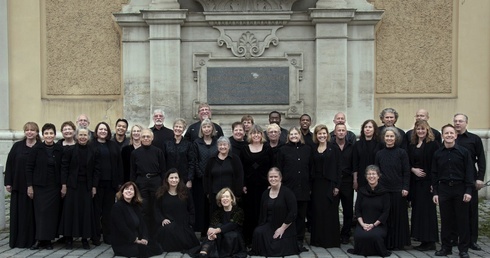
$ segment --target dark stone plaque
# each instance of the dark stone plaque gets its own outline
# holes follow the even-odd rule
[[[272,105],[276,104],[289,105],[289,67],[207,67],[207,103],[214,105]]]

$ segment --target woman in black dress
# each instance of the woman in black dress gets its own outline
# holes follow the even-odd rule
[[[362,187],[368,183],[363,173],[368,165],[374,164],[375,160],[376,153],[384,147],[379,143],[377,133],[378,127],[375,121],[371,119],[364,121],[361,127],[361,133],[358,141],[354,144],[353,155],[353,177],[354,182],[353,188],[357,190],[358,188]]]
[[[314,130],[313,136],[313,140],[317,145],[313,152],[313,167],[311,171],[312,184],[311,195],[311,209],[312,213],[311,230],[311,245],[327,248],[336,247],[340,247],[340,238],[339,205],[339,192],[341,180],[340,159],[340,152],[337,146],[330,142],[330,136],[326,125],[317,125]]]
[[[155,218],[159,226],[157,240],[164,252],[174,252],[187,250],[199,245],[199,241],[196,236],[192,227],[195,222],[195,213],[192,199],[187,189],[181,180],[177,169],[171,168],[166,174],[162,185],[158,190],[156,195],[157,199],[155,209]]]
[[[192,143],[183,137],[183,133],[186,129],[187,125],[185,119],[179,118],[174,121],[173,126],[174,140],[164,142],[164,152],[166,164],[166,168],[176,168],[179,174],[179,178],[181,182],[182,182],[190,188],[191,188],[192,184],[189,179],[189,173],[194,170],[195,162],[195,155]]]
[[[130,181],[130,176],[131,164],[130,166],[131,153],[136,149],[140,147],[141,147],[141,135],[142,127],[139,125],[135,125],[131,128],[129,145],[123,147],[121,151],[121,156],[123,168],[123,182],[127,182]]]
[[[94,185],[96,188],[96,193],[94,197],[94,215],[96,223],[95,228],[95,234],[92,239],[93,245],[100,245],[100,237],[103,231],[104,238],[103,239],[106,244],[111,244],[111,229],[110,225],[111,211],[114,201],[116,193],[122,183],[123,178],[123,174],[120,149],[115,142],[111,141],[111,131],[109,125],[104,122],[99,122],[95,129],[95,140],[91,144],[94,149],[94,154],[93,165],[89,165],[94,168]]]
[[[247,257],[246,248],[243,240],[242,231],[244,217],[244,213],[242,209],[236,205],[236,198],[233,192],[230,188],[223,188],[217,193],[215,201],[219,207],[211,216],[210,225],[207,231],[207,237],[200,247],[199,253],[199,257],[210,257],[217,258],[226,257],[243,258]]]
[[[189,175],[190,184],[186,185],[192,187],[192,195],[195,207],[196,215],[195,231],[201,232],[201,238],[206,237],[206,233],[209,223],[209,202],[204,192],[203,181],[203,177],[205,173],[206,166],[210,158],[217,153],[218,149],[217,146],[216,131],[212,122],[208,119],[204,119],[200,124],[199,138],[193,142],[193,147],[195,155],[195,160],[194,170]]]
[[[72,148],[65,150],[62,160],[61,171],[61,180],[62,188],[61,192],[63,199],[63,209],[59,229],[59,234],[63,235],[65,239],[65,245],[66,249],[73,249],[73,237],[82,237],[82,245],[84,249],[91,249],[87,239],[94,234],[94,228],[95,222],[93,212],[93,206],[92,199],[95,194],[95,187],[93,187],[93,170],[89,169],[90,159],[94,158],[92,149],[87,146],[89,139],[89,131],[86,129],[78,129],[77,136],[78,143]]]
[[[61,164],[61,158],[63,150],[61,146],[54,144],[56,129],[53,124],[47,123],[42,128],[44,143],[37,145],[33,148],[27,161],[26,168],[27,192],[28,196],[33,199],[36,230],[35,231],[35,237],[37,241],[31,248],[32,251],[42,247],[51,250],[53,247],[51,241],[58,236],[58,227],[60,212],[59,212],[61,200],[60,192],[61,188],[60,170]]]
[[[5,170],[5,187],[7,191],[11,193],[10,202],[10,211],[9,244],[10,248],[27,248],[32,246],[35,241],[35,232],[34,209],[33,200],[27,195],[26,162],[34,146],[41,144],[41,140],[39,136],[39,128],[37,124],[33,122],[27,122],[24,126],[24,139],[15,143],[12,147],[7,158]]]
[[[354,233],[354,249],[348,249],[347,251],[353,254],[367,256],[375,255],[385,257],[392,255],[385,247],[384,239],[387,234],[387,227],[386,222],[389,214],[390,206],[390,199],[389,195],[383,187],[378,182],[381,175],[379,168],[374,165],[369,165],[366,169],[366,173],[367,185],[359,188],[355,206],[355,211],[358,223]]]
[[[409,227],[408,212],[408,203],[407,196],[409,192],[410,174],[410,166],[407,154],[405,150],[399,147],[397,143],[402,140],[396,128],[392,127],[386,127],[382,132],[382,138],[385,144],[385,148],[376,153],[375,163],[380,169],[383,176],[380,180],[380,185],[389,192],[390,200],[390,213],[387,221],[388,233],[385,240],[388,250],[404,250],[406,246],[411,246]]]
[[[310,172],[312,161],[312,152],[310,146],[305,144],[301,131],[296,127],[290,127],[287,143],[279,149],[277,160],[278,167],[283,175],[283,184],[289,188],[295,194],[297,202],[297,210],[296,225],[298,245],[301,252],[308,251],[303,244],[305,233],[305,222],[307,210],[307,205],[310,199]]]
[[[142,198],[135,183],[129,181],[122,185],[116,195],[117,201],[113,206],[111,212],[112,244],[112,248],[116,256],[133,257],[149,257],[148,242],[148,234],[147,227],[144,221],[141,211]]]
[[[438,242],[438,227],[436,206],[432,200],[432,193],[431,184],[432,176],[431,171],[433,154],[439,149],[439,143],[435,141],[435,137],[429,124],[425,120],[416,121],[411,137],[408,152],[411,168],[411,204],[412,208],[411,225],[411,236],[421,242],[420,246],[414,248],[421,251],[435,250],[435,242]]]
[[[243,167],[239,157],[236,155],[230,152],[231,145],[228,138],[222,135],[217,141],[218,149],[218,153],[211,157],[207,163],[203,179],[204,193],[209,197],[210,216],[218,207],[218,203],[215,201],[217,193],[222,189],[226,187],[232,189],[238,198],[241,197],[243,189]]]
[[[261,212],[259,222],[259,226],[254,230],[251,255],[269,256],[276,257],[294,255],[301,253],[296,242],[296,232],[295,223],[297,211],[297,205],[296,198],[293,192],[286,187],[282,185],[282,175],[280,171],[277,167],[272,167],[268,173],[268,181],[271,187],[263,192],[261,203]]]
[[[268,171],[273,164],[273,158],[271,149],[265,143],[264,131],[257,125],[253,125],[249,131],[249,134],[247,138],[249,143],[241,152],[241,159],[244,171],[244,180],[243,199],[245,215],[244,237],[247,244],[251,243],[253,231],[258,224],[258,220],[260,215],[260,204],[262,193],[268,188],[267,173]]]

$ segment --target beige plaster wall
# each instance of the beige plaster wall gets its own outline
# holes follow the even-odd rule
[[[119,42],[120,38],[115,25],[112,20],[112,12],[121,11],[121,3],[125,0],[109,1],[90,1],[85,4],[78,0],[46,0],[43,12],[45,16],[46,54],[46,79],[45,92],[48,98],[52,95],[70,96],[91,95],[121,95],[121,80],[120,71],[121,63]]]
[[[438,81],[441,76],[438,69],[421,70],[420,73],[406,75],[396,70],[385,66],[381,49],[377,47],[377,70],[375,111],[379,112],[386,107],[394,107],[399,112],[400,118],[396,126],[403,128],[409,128],[413,127],[414,115],[417,109],[424,108],[430,111],[430,122],[433,127],[439,128],[444,124],[451,122],[453,114],[459,112],[466,113],[469,117],[469,129],[490,129],[490,109],[489,105],[490,89],[490,30],[490,1],[482,0],[453,0],[452,52],[446,51],[452,58],[442,56],[436,51],[427,52],[425,59],[430,60],[436,59],[432,65],[438,64],[446,68],[441,72],[445,74],[450,69],[449,62],[453,66],[450,78],[446,75],[444,81]],[[402,12],[396,4],[403,5],[408,1],[379,0],[375,1],[376,6],[385,8],[385,15],[378,31],[378,45],[384,46],[384,40],[390,40],[393,45],[399,44],[391,36],[387,38],[383,32],[385,21],[392,21],[389,15],[416,15],[419,11],[411,14]],[[436,44],[439,38],[413,36],[415,37],[402,39],[411,41],[410,46],[427,45]],[[406,89],[406,81],[408,77],[419,77],[430,83],[430,89],[426,90],[415,85]],[[421,61],[420,53],[411,48],[411,53],[404,58],[403,62],[407,65]],[[436,16],[441,14],[434,8],[433,4],[451,3],[451,1],[409,1],[424,5],[432,10]],[[434,29],[425,26],[415,26],[407,34],[419,33],[425,35]],[[390,87],[382,80],[389,76],[379,76],[385,73],[391,73],[401,78],[392,77],[395,85]],[[400,18],[395,20],[402,24],[406,20]],[[453,88],[448,95],[447,90]],[[409,88],[408,94],[403,92]],[[447,28],[441,25],[435,27]],[[399,42],[402,47],[405,43]],[[392,25],[396,27],[402,25]],[[374,116],[378,118],[378,113]]]
[[[92,129],[96,122],[104,120],[112,124],[122,113],[122,92],[120,82],[120,49],[117,30],[107,14],[120,9],[126,0],[85,2],[70,0],[59,1],[49,0],[13,0],[8,2],[9,14],[9,66],[11,101],[10,125],[12,130],[20,130],[26,121],[31,120],[41,124],[48,121],[58,125],[67,120],[75,120],[78,114],[86,113],[92,118]],[[422,0],[371,0],[378,8],[386,9],[384,19],[378,28],[377,68],[375,114],[385,107],[395,107],[401,115],[398,125],[403,128],[411,127],[415,110],[423,107],[430,111],[432,125],[437,128],[450,121],[454,112],[466,112],[470,117],[470,128],[489,129],[490,125],[489,103],[490,87],[490,1],[483,0],[426,1]],[[404,46],[401,56],[387,55]],[[57,43],[57,38],[69,38]],[[107,95],[89,96],[94,93]],[[64,22],[60,19],[74,19]],[[53,31],[45,31],[49,26]],[[42,95],[43,90],[49,94]]]
[[[10,55],[9,64],[11,99],[10,125],[12,130],[20,130],[26,121],[36,121],[40,126],[48,121],[58,126],[63,122],[69,120],[75,121],[79,114],[85,113],[90,117],[92,130],[98,121],[105,121],[112,125],[122,114],[122,99],[120,57],[120,38],[115,24],[112,20],[111,12],[118,11],[126,0],[112,1],[97,1],[84,4],[75,0],[67,0],[63,1],[49,0],[34,1],[30,0],[17,0],[8,2],[9,14],[9,35]]]

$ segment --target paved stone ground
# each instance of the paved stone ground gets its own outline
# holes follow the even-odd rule
[[[109,245],[103,244],[97,247],[91,246],[92,248],[89,250],[82,249],[80,241],[74,241],[74,250],[65,250],[61,244],[55,244],[54,250],[38,250],[32,251],[28,249],[21,249],[17,248],[11,249],[8,245],[9,234],[8,229],[0,232],[0,257],[16,257],[14,258],[27,257],[39,258],[43,257],[52,258],[64,257],[68,258],[83,257],[98,257],[103,258],[110,257],[114,257],[114,253]],[[352,248],[352,244],[342,245],[341,248],[329,248],[329,249],[307,246],[311,251],[305,252],[297,256],[288,256],[290,257],[313,258],[324,258],[363,257],[354,255],[347,254],[347,249]],[[490,257],[490,238],[487,236],[480,236],[479,243],[483,250],[481,251],[469,251],[470,257]],[[396,251],[389,257],[401,257],[405,258],[412,257],[422,258],[429,257],[434,257],[434,251],[426,252],[422,252],[414,250],[407,250],[405,251]],[[490,219],[490,200],[484,200],[480,202],[480,226],[485,226],[489,227]],[[165,253],[156,257],[176,258],[179,257],[190,257],[179,253]],[[457,248],[453,248],[453,255],[447,257],[455,258],[459,257]],[[418,242],[412,241],[412,245],[417,246]],[[9,219],[8,208],[7,206],[7,220]],[[441,248],[438,243],[437,249]],[[307,233],[307,243],[309,238]]]

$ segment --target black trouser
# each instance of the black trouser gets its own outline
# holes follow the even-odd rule
[[[301,242],[303,242],[305,235],[305,230],[306,226],[305,222],[308,204],[308,201],[297,201],[297,215],[296,222],[297,236],[297,240]]]
[[[144,175],[138,175],[135,182],[140,192],[141,196],[143,200],[142,207],[142,214],[146,223],[150,236],[153,236],[158,228],[155,224],[154,216],[154,212],[153,212],[155,204],[156,198],[155,194],[158,189],[162,183],[162,180],[160,176],[147,177]]]
[[[469,216],[470,242],[472,243],[476,243],[478,239],[478,219],[479,221],[478,214],[478,191],[474,188],[472,192],[472,197],[469,204]]]
[[[458,248],[460,252],[467,252],[470,242],[469,215],[469,202],[463,202],[463,197],[465,193],[466,185],[462,182],[452,186],[446,183],[440,183],[438,193],[440,210],[441,224],[441,233],[442,247],[448,250],[452,250],[451,239],[452,231],[454,225],[456,228],[459,239]]]
[[[353,204],[354,193],[353,186],[353,182],[348,180],[343,181],[340,186],[339,193],[340,201],[342,205],[343,213],[343,225],[340,233],[341,237],[351,237],[351,230],[353,219],[353,209],[354,211]]]
[[[94,203],[95,231],[95,235],[91,238],[94,240],[99,240],[102,232],[104,236],[104,242],[110,243],[110,231],[111,226],[110,222],[111,212],[112,207],[115,202],[115,198],[116,190],[112,186],[112,181],[101,180],[98,185],[96,194],[94,198]]]

